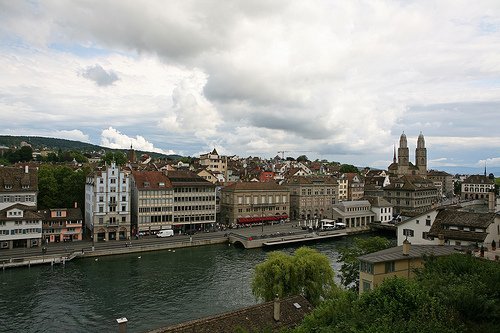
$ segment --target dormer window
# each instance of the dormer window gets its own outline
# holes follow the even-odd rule
[[[5,188],[6,189],[12,189],[12,185],[7,185],[6,183]]]
[[[144,182],[144,187],[149,187],[150,185],[150,183],[148,182]]]
[[[158,185],[160,187],[165,187],[165,183],[163,182],[159,182]]]
[[[23,184],[22,189],[29,189],[30,187],[30,185],[24,185]]]

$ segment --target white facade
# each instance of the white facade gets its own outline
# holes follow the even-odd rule
[[[111,166],[107,166],[102,170],[97,171],[87,177],[85,199],[85,226],[92,234],[95,240],[105,240],[126,239],[130,238],[131,217],[130,196],[130,177],[129,173],[122,170],[113,162]]]
[[[377,207],[372,205],[371,207],[371,211],[376,214],[375,215],[375,222],[386,223],[390,222],[392,220],[393,216],[393,208],[392,206],[382,207]]]
[[[426,236],[435,220],[438,213],[438,209],[435,209],[430,211],[409,219],[397,225],[397,242],[398,246],[402,245],[404,240],[407,238],[410,243],[416,245],[427,245],[438,244],[439,239],[429,240]]]
[[[22,205],[16,205],[1,211],[0,224],[0,248],[27,247],[38,246],[41,244],[42,232],[42,217],[32,211],[26,212]]]

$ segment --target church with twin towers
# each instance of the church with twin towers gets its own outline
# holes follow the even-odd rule
[[[418,136],[417,145],[415,152],[415,164],[410,162],[409,150],[406,135],[404,133],[400,136],[399,145],[396,157],[396,149],[394,146],[394,152],[393,163],[388,168],[389,173],[399,177],[405,175],[413,175],[425,178],[427,177],[427,151],[425,147],[425,141],[422,133]]]

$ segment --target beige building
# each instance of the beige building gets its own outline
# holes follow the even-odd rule
[[[385,279],[396,276],[407,278],[411,278],[415,275],[414,270],[423,266],[424,261],[423,257],[427,255],[438,256],[442,256],[449,255],[456,252],[453,246],[439,245],[412,245],[407,241],[401,246],[395,247],[368,254],[358,257],[360,261],[359,278],[359,294],[367,291],[372,290],[380,285]]]
[[[162,229],[172,229],[173,221],[173,204],[174,200],[172,184],[164,172],[158,171],[133,171],[131,181],[131,207],[132,229],[132,235],[136,236],[140,233],[150,234],[158,231]]]
[[[461,200],[468,200],[481,199],[488,200],[489,192],[494,191],[495,183],[494,185],[494,180],[489,178],[485,175],[473,175],[466,178],[463,182],[461,186]]]
[[[224,187],[221,191],[221,212],[220,220],[222,224],[230,225],[247,224],[286,220],[289,218],[290,206],[290,192],[288,188],[274,183],[267,182],[263,183],[257,182],[240,182]]]
[[[199,162],[201,166],[210,171],[216,173],[221,173],[225,175],[227,171],[227,157],[219,155],[215,148],[211,153],[209,153],[200,155],[200,159]]]
[[[303,220],[331,218],[332,206],[337,203],[338,185],[336,178],[329,176],[294,176],[285,181],[283,185],[289,189],[290,193],[290,218],[293,220]]]
[[[173,229],[182,233],[196,231],[210,230],[215,226],[216,218],[216,186],[208,181],[189,171],[170,171],[166,174],[172,185],[174,202],[173,207]]]
[[[369,201],[365,200],[359,200],[355,201],[346,201],[340,202],[333,206],[332,214],[332,218],[337,222],[344,223],[348,228],[361,227],[365,227],[374,222],[375,217],[375,213],[371,211],[371,205]]]
[[[403,177],[391,179],[391,184],[384,188],[384,199],[385,199],[394,206],[394,213],[398,214],[407,213],[422,213],[430,210],[439,201],[438,191],[433,182],[418,176],[401,176]]]
[[[345,173],[340,176],[340,181],[347,181],[347,197],[344,195],[341,197],[346,199],[343,200],[349,200],[349,201],[362,199],[364,195],[364,180],[362,176],[356,173]],[[341,184],[344,185],[345,183]]]
[[[438,189],[438,192],[440,192],[440,196],[448,197],[449,198],[453,197],[453,177],[452,175],[442,171],[430,170],[427,174],[427,179],[431,180]]]

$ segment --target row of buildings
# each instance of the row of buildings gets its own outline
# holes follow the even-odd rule
[[[441,200],[453,193],[452,176],[443,172],[427,170],[427,152],[423,135],[418,136],[415,165],[410,162],[406,136],[402,133],[397,157],[395,148],[392,164],[385,170],[364,170],[358,173],[341,173],[337,167],[328,163],[287,161],[277,157],[269,161],[252,158],[241,159],[234,156],[220,156],[215,149],[191,163],[177,162],[154,162],[149,156],[138,159],[132,147],[128,153],[128,165],[119,167],[115,164],[95,167],[86,180],[83,214],[78,207],[64,209],[56,208],[42,212],[36,210],[37,180],[36,169],[0,168],[0,214],[4,220],[0,224],[0,240],[4,247],[28,246],[44,241],[80,240],[85,227],[93,240],[120,240],[169,228],[181,233],[213,229],[218,224],[230,226],[288,220],[315,221],[333,219],[352,227],[363,226],[374,222],[389,223],[398,215],[414,216],[438,207]],[[494,188],[493,180],[485,176],[472,176],[462,181],[462,195],[464,199],[486,199]],[[24,213],[9,211],[14,205],[26,211],[26,218],[32,212],[38,214],[40,223],[29,232],[17,231],[15,218],[26,221]],[[48,221],[49,214],[53,218],[63,218],[59,221]]]

